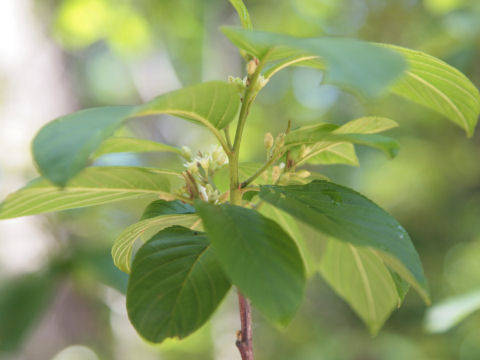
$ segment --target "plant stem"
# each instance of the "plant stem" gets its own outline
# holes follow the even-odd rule
[[[238,348],[241,355],[242,360],[254,360],[252,334],[251,307],[249,301],[238,291],[239,308],[240,312],[241,324],[241,330],[237,334],[237,338],[236,345]]]
[[[243,188],[247,186],[251,183],[258,177],[261,175],[284,154],[283,153],[282,151],[280,154],[274,155],[260,168],[251,176],[240,184],[240,187]]]

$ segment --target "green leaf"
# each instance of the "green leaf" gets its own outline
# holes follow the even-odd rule
[[[188,204],[182,202],[178,200],[172,201],[160,200],[156,200],[149,204],[145,209],[142,215],[140,220],[143,220],[163,215],[180,214],[191,214],[195,212],[195,208]]]
[[[188,87],[162,95],[143,105],[135,107],[111,107],[88,109],[56,119],[42,128],[36,136],[33,142],[33,156],[42,175],[54,183],[63,186],[86,166],[104,141],[113,135],[115,131],[128,119],[135,117],[162,114],[167,114],[177,116],[205,126],[212,131],[217,138],[223,142],[223,138],[219,131],[234,119],[240,104],[238,93],[234,85],[218,81],[212,81]]]
[[[333,132],[324,128],[324,124],[312,125],[299,128],[286,135],[285,140],[285,146],[290,147],[299,146],[304,144],[307,145],[318,144],[316,149],[312,149],[318,153],[318,149],[324,149],[329,148],[341,142],[347,142],[376,148],[382,151],[391,158],[395,157],[397,155],[399,146],[397,141],[392,138],[386,136],[375,134],[349,133],[343,133]]]
[[[141,221],[131,225],[124,230],[122,232],[115,241],[112,248],[112,257],[115,265],[121,270],[126,273],[130,273],[131,269],[131,260],[134,242],[140,237],[144,239],[148,239],[159,231],[171,226],[177,225],[186,227],[190,227],[199,221],[198,216],[194,214],[178,213],[173,213],[169,214],[165,213],[154,216],[151,212],[148,217],[143,216]]]
[[[414,102],[436,111],[442,114],[455,123],[465,129],[468,136],[472,136],[480,114],[480,94],[478,90],[467,77],[455,68],[436,58],[422,52],[391,45],[381,44],[386,48],[392,49],[405,56],[408,62],[408,68],[403,76],[391,87],[393,92]]]
[[[440,302],[434,306],[428,309],[425,320],[425,326],[428,331],[434,333],[439,333],[448,331],[476,311],[480,310],[480,291],[478,290],[465,294],[464,294],[449,298]]]
[[[167,145],[153,141],[143,139],[124,137],[113,137],[109,138],[102,143],[93,156],[98,157],[106,154],[115,153],[132,152],[132,153],[155,152],[172,152],[181,155],[181,150],[172,146]]]
[[[195,232],[181,227],[171,227],[160,232],[139,249],[134,259],[127,291],[127,309],[130,320],[137,331],[146,339],[153,342],[160,342],[169,337],[183,338],[200,328],[208,320],[230,288],[230,283],[224,274],[204,233]]]
[[[367,325],[373,335],[377,333],[391,313],[401,302],[397,290],[396,285],[389,270],[375,251],[367,247],[357,247],[349,243],[329,238],[319,269],[323,277],[339,296],[343,298],[362,319]]]
[[[347,142],[329,141],[320,141],[311,146],[309,152],[300,162],[300,164],[307,161],[316,164],[345,164],[358,166],[358,159],[356,155],[355,150],[352,144]],[[332,129],[332,133],[337,134],[374,134],[392,129],[398,126],[396,122],[388,118],[371,116],[360,118],[350,121],[345,124],[334,129]],[[396,152],[394,143],[392,143],[392,149],[382,149],[392,153],[392,155]],[[320,124],[318,130],[328,129],[324,124]],[[366,142],[361,145],[369,145]]]
[[[230,280],[237,286],[266,317],[273,321],[284,325],[288,323],[295,313],[302,299],[305,283],[305,270],[301,255],[293,239],[276,223],[253,210],[237,206],[226,204],[216,206],[200,201],[195,204],[198,214],[202,218],[205,229],[218,257],[219,261]]]
[[[309,156],[308,161],[309,163],[318,164],[328,165],[335,164],[343,164],[355,166],[359,166],[359,161],[355,151],[354,145],[351,143],[334,143],[332,144],[325,144],[321,146],[315,146],[316,149],[321,150],[316,153],[316,155]],[[313,148],[312,152],[316,150]]]
[[[154,115],[163,113],[176,116],[205,126],[217,134],[219,129],[223,129],[234,119],[238,111],[240,104],[240,97],[237,89],[235,85],[220,81],[212,81],[188,87],[162,95],[137,108],[134,116]]]
[[[269,204],[263,203],[259,210],[262,215],[272,220],[278,224],[281,224],[283,229],[287,232],[297,245],[305,265],[307,277],[311,277],[317,270],[317,262],[308,246],[307,242],[296,220],[283,211]]]
[[[253,29],[253,26],[251,21],[250,16],[246,7],[242,0],[230,0],[230,2],[235,9],[238,14],[239,17],[243,28],[248,29]]]
[[[54,281],[47,273],[40,275],[26,275],[15,278],[3,284],[0,289],[0,352],[13,352],[19,349],[25,337],[47,308],[54,291]]]
[[[4,219],[30,215],[76,208],[103,204],[115,201],[146,197],[170,196],[172,185],[181,181],[181,176],[174,172],[155,169],[134,167],[92,167],[86,169],[71,181],[67,187],[60,188],[45,179],[39,178],[30,182],[27,186],[8,196],[0,206],[0,219]]]
[[[313,56],[320,57],[327,67],[326,81],[358,91],[369,97],[375,97],[380,94],[399,77],[406,67],[406,63],[402,55],[376,45],[356,40],[329,37],[313,38],[299,38],[286,35],[227,27],[223,27],[222,31],[237,47],[258,58],[265,61],[271,61],[292,58],[292,57],[309,58]]]
[[[133,111],[134,107],[126,106],[124,107],[113,107],[95,108],[84,110],[58,118],[44,126],[35,137],[32,145],[33,157],[41,174],[46,178],[59,185],[64,186],[68,180],[80,172],[83,168],[87,166],[92,155],[105,139],[113,135],[115,131]]]
[[[307,185],[295,185],[282,187],[276,186],[261,186],[260,198],[324,233],[328,235],[356,246],[367,246],[376,250],[388,266],[411,284],[423,298],[425,302],[430,303],[426,281],[419,257],[405,229],[390,215],[367,198],[351,189],[326,181],[314,181]]]

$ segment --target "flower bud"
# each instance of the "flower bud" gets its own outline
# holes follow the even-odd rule
[[[278,135],[275,141],[275,145],[276,149],[280,149],[285,143],[285,135],[286,134],[282,133]]]
[[[267,132],[264,137],[264,143],[266,150],[268,150],[272,148],[274,141],[272,134],[269,132]]]
[[[181,154],[187,161],[191,161],[191,159],[192,153],[190,148],[186,146],[182,146],[181,150]]]
[[[312,174],[307,170],[302,169],[302,170],[297,171],[295,174],[297,177],[303,179],[307,178]]]
[[[257,68],[257,62],[254,58],[247,63],[247,71],[248,75],[253,75],[255,72]]]
[[[272,182],[275,183],[276,183],[280,176],[281,170],[279,166],[274,166],[272,169]]]

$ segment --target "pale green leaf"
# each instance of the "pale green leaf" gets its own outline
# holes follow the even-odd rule
[[[181,181],[181,175],[173,172],[156,169],[132,167],[91,167],[85,169],[82,173],[70,181],[68,187],[60,188],[45,179],[39,178],[31,182],[27,186],[8,196],[0,206],[0,219],[4,219],[36,214],[109,203],[115,201],[149,197],[154,198],[164,195],[168,195],[174,185]]]
[[[195,206],[217,255],[219,261],[228,277],[251,301],[266,317],[272,321],[285,325],[292,319],[303,297],[305,282],[305,270],[301,255],[295,241],[276,223],[253,210],[228,204],[217,206],[198,201]]]
[[[214,252],[204,234],[180,227],[171,227],[160,232],[139,249],[134,258],[127,291],[127,309],[130,321],[141,336],[150,341],[158,343],[167,338],[184,338],[202,326],[211,316],[230,288],[230,284],[217,260]]]
[[[162,215],[148,218],[131,225],[124,230],[122,232],[115,241],[112,248],[112,257],[115,265],[121,270],[126,273],[130,273],[131,269],[131,261],[133,246],[136,240],[146,233],[152,236],[159,231],[165,228],[176,225],[186,227],[190,227],[200,220],[196,214],[172,214],[170,215]]]
[[[375,249],[388,266],[411,284],[428,304],[430,302],[425,278],[420,260],[407,232],[394,218],[367,198],[351,189],[326,181],[314,181],[307,185],[275,186],[261,186],[261,190],[259,195],[261,199],[279,208],[323,233],[356,246],[366,246]]]
[[[126,137],[112,137],[107,139],[102,143],[93,156],[98,157],[106,154],[115,153],[120,153],[129,152],[134,153],[157,152],[172,152],[181,155],[181,150],[172,146],[167,145],[153,141],[142,139]]]
[[[385,48],[391,49],[405,56],[409,65],[404,75],[392,86],[392,91],[397,94],[440,113],[463,128],[464,128],[468,136],[472,136],[480,114],[480,94],[478,90],[467,77],[455,68],[440,60],[424,53],[397,46],[382,44]]]
[[[340,133],[324,129],[323,123],[319,125],[312,125],[299,128],[287,134],[285,138],[285,147],[293,147],[303,145],[316,145],[309,154],[310,157],[319,152],[318,150],[329,148],[339,143],[346,142],[367,146],[379,149],[391,158],[395,157],[397,155],[399,146],[397,141],[392,138],[386,136],[375,134],[351,133]]]
[[[399,77],[406,67],[406,62],[400,54],[390,51],[377,45],[355,40],[331,37],[311,38],[299,38],[286,35],[227,27],[221,28],[225,34],[237,47],[258,58],[265,61],[272,61],[293,58],[303,58],[320,57],[325,64],[327,70],[325,80],[360,92],[370,97],[375,97],[383,92]]]
[[[480,291],[477,291],[445,299],[432,307],[427,311],[425,322],[426,329],[430,332],[435,333],[441,333],[449,330],[473,313],[480,310]]]
[[[140,220],[143,220],[162,215],[181,214],[191,214],[195,212],[194,207],[190,205],[178,200],[172,201],[160,200],[156,200],[151,203],[145,208]]]
[[[346,301],[368,326],[372,334],[376,334],[389,316],[401,301],[397,292],[396,285],[389,270],[375,251],[367,247],[358,247],[348,243],[334,239],[329,239],[319,267],[320,272],[329,285],[334,289],[336,293]]]
[[[322,141],[310,146],[310,151],[300,163],[308,162],[316,164],[344,164],[358,166],[359,163],[353,145],[349,143],[334,141]],[[396,122],[387,118],[370,116],[360,118],[350,121],[343,125],[333,130],[332,133],[339,134],[347,134],[351,133],[364,134],[374,134],[392,129],[398,126]],[[364,142],[363,145],[369,145]]]

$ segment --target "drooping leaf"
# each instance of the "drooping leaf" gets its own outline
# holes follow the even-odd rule
[[[408,63],[408,68],[403,76],[392,86],[392,91],[397,94],[442,114],[455,123],[465,129],[468,136],[472,136],[480,114],[480,94],[478,90],[467,77],[455,68],[436,58],[422,52],[392,45],[382,44],[385,48],[391,49],[405,56]]]
[[[141,336],[150,341],[158,343],[167,338],[175,337],[183,338],[200,328],[211,316],[230,288],[230,284],[217,260],[216,256],[204,234],[180,227],[173,227],[161,231],[138,250],[133,261],[127,292],[127,309],[130,320]]]
[[[55,288],[53,279],[47,274],[35,275],[29,274],[11,280],[3,284],[0,288],[0,353],[5,352],[13,352],[18,349],[28,333],[46,310]]]
[[[88,109],[59,118],[45,125],[36,136],[33,142],[33,156],[42,175],[54,183],[63,186],[86,166],[104,141],[112,135],[127,119],[148,115],[167,114],[177,116],[205,126],[219,138],[221,138],[219,131],[234,119],[239,107],[240,100],[235,86],[221,81],[213,81],[199,84],[161,95],[147,103],[136,107],[111,107]]]
[[[294,57],[306,58],[314,56],[320,57],[327,67],[326,81],[356,90],[370,97],[378,96],[402,74],[406,67],[406,62],[400,54],[390,51],[377,45],[356,40],[329,37],[313,38],[299,38],[286,35],[227,27],[223,27],[222,31],[237,47],[258,58],[267,61],[286,59]]]
[[[389,270],[375,251],[367,247],[358,247],[348,243],[334,239],[329,239],[319,267],[321,274],[338,295],[344,299],[363,320],[369,328],[372,335],[377,333],[391,313],[401,301],[394,281]]]
[[[428,309],[425,320],[425,326],[428,331],[434,333],[439,333],[447,331],[462,321],[467,317],[480,309],[480,291],[477,290],[469,293],[445,299],[429,309]]]
[[[131,269],[131,260],[134,242],[141,236],[144,240],[147,236],[143,237],[142,235],[149,233],[150,237],[162,229],[176,225],[187,227],[189,227],[199,221],[198,215],[192,214],[171,214],[169,215],[162,215],[146,218],[128,227],[118,236],[113,245],[112,250],[112,257],[115,265],[121,270],[126,273],[130,273]]]
[[[45,179],[39,178],[31,182],[27,186],[8,196],[0,206],[0,219],[4,219],[30,215],[96,205],[117,201],[137,198],[167,196],[172,188],[172,184],[178,183],[181,179],[180,175],[173,172],[156,169],[133,167],[92,167],[86,169],[71,181],[67,187],[60,188]]]
[[[203,202],[197,202],[195,206],[217,255],[218,259],[230,280],[237,286],[266,317],[275,322],[282,324],[288,323],[296,312],[303,296],[305,281],[305,270],[301,255],[293,239],[276,223],[253,210],[237,206],[226,204],[216,206]]]
[[[260,198],[269,203],[285,211],[305,223],[328,235],[356,246],[363,246],[370,247],[376,250],[386,264],[412,285],[427,303],[430,301],[422,266],[418,255],[405,229],[390,215],[367,198],[351,189],[326,181],[314,181],[307,185],[275,186],[261,185]]]
[[[172,152],[181,155],[181,150],[172,146],[167,145],[153,141],[142,139],[126,137],[112,137],[107,139],[102,143],[93,156],[98,157],[106,154],[115,153],[130,152],[134,153],[155,152]]]

